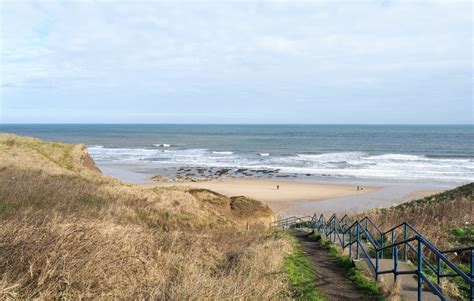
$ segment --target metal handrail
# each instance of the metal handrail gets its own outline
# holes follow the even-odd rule
[[[435,246],[428,240],[416,229],[408,223],[404,222],[384,232],[382,232],[374,222],[367,216],[350,224],[350,217],[346,214],[339,220],[336,214],[332,214],[328,220],[324,214],[315,214],[311,217],[303,217],[311,219],[308,221],[304,221],[300,218],[296,217],[284,219],[287,221],[290,220],[295,224],[307,222],[309,227],[325,235],[326,239],[336,242],[338,240],[343,251],[349,246],[349,256],[353,257],[352,251],[354,243],[356,246],[356,258],[360,259],[360,251],[364,254],[367,259],[368,265],[375,274],[375,279],[378,280],[378,276],[382,274],[393,273],[395,281],[398,275],[413,274],[417,275],[418,283],[418,300],[422,300],[422,288],[424,283],[442,300],[446,300],[440,287],[440,279],[450,277],[461,277],[464,282],[470,287],[469,294],[470,300],[473,300],[474,290],[473,291],[474,283],[473,275],[474,265],[474,246],[451,249],[442,251]],[[398,271],[398,250],[401,246],[403,248],[404,260],[408,260],[408,250],[412,250],[416,255],[417,269],[410,271]],[[466,252],[470,251],[470,272],[466,273],[459,268],[444,255],[456,252]],[[391,256],[394,263],[394,269],[382,271],[379,268],[379,259],[384,250],[392,250]],[[437,260],[437,264],[431,263],[423,254],[423,247],[434,254]],[[436,284],[430,281],[423,270],[424,266],[428,267],[437,277]],[[370,254],[364,245],[364,241],[372,245],[375,250],[375,258],[371,258]],[[443,274],[441,268],[442,264],[448,266],[454,273]],[[396,240],[395,231],[402,229],[403,235],[403,240]],[[370,228],[375,229],[377,237],[380,237],[380,241],[376,239]],[[391,233],[391,242],[385,241],[385,237]],[[410,243],[416,241],[415,247]],[[346,235],[350,236],[346,242]],[[365,234],[365,238],[362,238],[362,234]],[[410,231],[414,234],[409,236]]]

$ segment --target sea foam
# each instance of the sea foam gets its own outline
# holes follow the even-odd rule
[[[221,155],[230,155],[234,154],[234,152],[226,151],[214,151],[211,153]]]
[[[470,159],[442,158],[433,158],[408,154],[390,154],[372,155],[362,152],[337,152],[318,154],[270,155],[266,153],[258,154],[244,154],[228,151],[212,151],[205,149],[181,149],[167,148],[163,150],[157,149],[109,148],[98,146],[92,146],[88,149],[92,157],[99,162],[129,163],[127,164],[152,162],[165,165],[216,167],[265,169],[278,169],[283,173],[306,174],[342,177],[401,179],[425,179],[447,181],[465,182],[474,180],[474,160]]]

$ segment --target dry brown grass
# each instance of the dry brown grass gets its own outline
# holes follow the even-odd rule
[[[49,214],[54,211],[75,216],[95,217],[105,219],[112,219],[116,222],[123,223],[141,224],[154,228],[158,227],[166,230],[187,228],[192,229],[199,229],[252,224],[267,224],[273,220],[273,214],[269,207],[261,202],[246,198],[229,198],[212,192],[196,193],[192,188],[160,188],[150,189],[128,184],[98,173],[85,148],[80,145],[69,145],[57,143],[46,143],[36,139],[19,137],[11,135],[0,135],[0,201],[6,214],[30,209],[35,210],[36,215]],[[213,198],[218,199],[220,203],[212,202]]]
[[[26,215],[21,221],[1,221],[0,253],[5,255],[0,260],[0,270],[4,276],[5,295],[18,296],[23,299],[38,298],[42,299],[61,298],[72,299],[87,298],[110,299],[171,299],[176,300],[193,299],[253,298],[264,299],[276,298],[284,294],[286,287],[285,275],[281,273],[284,254],[290,250],[285,240],[267,234],[257,233],[212,232],[195,234],[180,232],[169,232],[155,231],[137,226],[121,226],[110,222],[53,218],[43,222],[31,223]]]
[[[358,216],[368,215],[378,226],[382,230],[386,230],[405,221],[412,225],[435,245],[442,249],[446,249],[457,246],[457,242],[449,239],[451,230],[456,227],[462,227],[466,225],[472,225],[474,222],[474,183],[458,187],[458,188],[421,199],[384,209],[375,209],[366,212]]]
[[[459,287],[452,282],[442,278],[440,281],[440,288],[442,292],[449,293],[449,296],[453,298],[455,300],[461,300],[464,298],[463,297],[459,289]]]
[[[398,301],[402,300],[401,296],[402,284],[401,280],[399,277],[395,282],[391,281],[387,281],[386,277],[382,276],[381,278],[380,276],[380,285],[386,297],[386,301]]]
[[[451,190],[389,208],[371,210],[365,213],[384,231],[394,226],[406,221],[412,225],[435,245],[441,249],[447,249],[466,246],[466,242],[472,241],[472,237],[457,237],[452,234],[454,229],[460,229],[466,227],[472,227],[474,220],[474,182]],[[455,299],[462,299],[459,283],[455,284],[453,278],[449,279],[443,279],[440,286],[442,291],[446,294]],[[469,253],[465,252],[459,255],[449,254],[446,256],[458,263],[468,262],[468,257]],[[426,247],[423,254],[433,262],[436,260],[436,255]],[[403,239],[403,231],[401,228],[396,235],[397,240]],[[408,256],[413,258],[414,253],[409,252]],[[409,236],[415,235],[411,230]]]
[[[140,186],[130,185],[98,173],[84,146],[67,145],[8,135],[0,135],[0,299],[174,299],[278,299],[286,297],[288,285],[283,272],[284,258],[291,249],[286,239],[274,233],[256,230],[272,220],[273,215],[267,206],[257,201],[244,198],[230,198],[208,191],[193,191],[189,188],[146,189]],[[251,231],[245,231],[246,225],[252,225]]]

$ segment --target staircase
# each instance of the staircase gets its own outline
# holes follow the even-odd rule
[[[449,300],[440,287],[442,278],[460,278],[468,290],[468,300],[473,300],[474,292],[473,288],[474,284],[473,272],[474,268],[474,246],[441,251],[430,242],[426,238],[407,222],[402,223],[386,231],[381,231],[367,216],[360,220],[352,221],[349,216],[345,215],[340,219],[334,214],[328,218],[323,214],[319,216],[315,215],[311,216],[299,217],[291,217],[273,222],[271,226],[287,229],[292,228],[298,228],[302,230],[317,232],[340,247],[343,252],[348,250],[349,256],[354,259],[356,265],[366,265],[378,282],[382,276],[387,280],[396,281],[398,277],[404,276],[402,283],[402,297],[407,300]],[[460,254],[467,253],[469,257],[470,272],[463,271],[447,258],[447,254]]]

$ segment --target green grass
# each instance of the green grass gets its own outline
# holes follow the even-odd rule
[[[293,252],[285,259],[285,270],[287,277],[292,289],[291,293],[291,297],[297,300],[327,300],[325,296],[320,292],[316,285],[317,276],[306,256],[304,254],[299,243],[295,238],[288,236],[293,245]]]
[[[13,204],[7,202],[0,199],[0,215],[2,214],[6,214],[12,212],[16,209],[16,206]]]
[[[368,296],[380,300],[384,300],[385,298],[384,294],[381,288],[378,283],[370,279],[366,276],[359,270],[355,266],[352,260],[349,256],[345,256],[341,254],[331,241],[327,240],[322,240],[321,236],[313,233],[309,237],[315,241],[319,241],[324,250],[328,252],[329,256],[333,258],[346,272],[347,278],[351,280],[357,287],[357,288],[363,292]]]
[[[449,240],[454,243],[458,245],[463,245],[465,246],[474,245],[474,225],[467,225],[469,226],[461,227],[456,227],[452,229],[450,235]]]
[[[84,195],[86,196],[82,196],[79,200],[79,204],[84,205],[82,206],[97,208],[99,209],[104,207],[108,205],[109,203],[109,201],[104,198],[99,197],[91,195]]]
[[[458,289],[455,291],[449,291],[442,292],[454,298],[460,297],[468,299],[469,287],[467,283],[460,277],[450,277],[448,278],[443,278],[444,281],[448,281],[454,285]],[[437,285],[437,278],[436,273],[431,270],[427,265],[423,265],[423,272],[428,279],[435,285]],[[457,267],[467,274],[469,273],[469,268],[466,264],[456,263],[455,264]],[[454,272],[453,270],[445,265],[442,265],[441,272],[443,274],[453,274]],[[434,263],[433,266],[437,266]],[[461,294],[459,295],[456,294]]]
[[[75,145],[67,145],[64,147],[62,159],[61,158],[59,163],[66,168],[66,169],[71,170],[73,169],[73,165],[71,161],[71,154],[73,150],[74,146]]]

